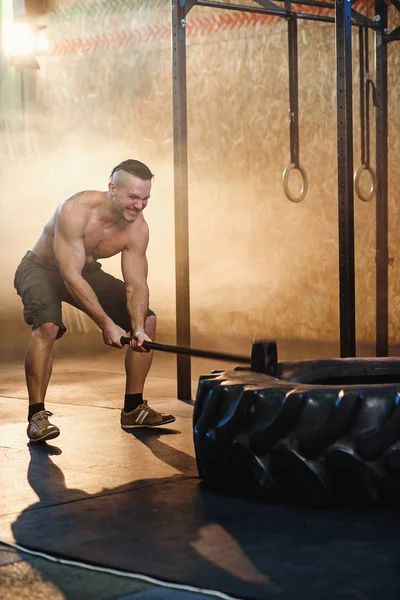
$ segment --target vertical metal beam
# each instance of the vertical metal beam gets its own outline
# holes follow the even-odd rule
[[[340,351],[341,357],[356,356],[355,305],[355,272],[354,249],[354,202],[353,179],[353,125],[352,102],[352,73],[351,2],[347,0],[336,0],[336,17],[335,21],[336,31],[337,92],[338,174],[338,214],[339,236],[339,280],[340,302]]]
[[[387,44],[385,40],[385,31],[388,21],[388,9],[386,0],[375,0],[375,18],[380,26],[376,33],[376,97],[377,101],[376,114],[376,167],[377,181],[376,204],[376,356],[388,356],[388,236],[388,78],[387,55]]]
[[[174,151],[174,188],[175,210],[175,256],[176,278],[176,335],[177,345],[190,347],[190,298],[189,275],[189,236],[188,213],[188,171],[187,148],[187,103],[186,80],[186,21],[184,12],[185,4],[184,0],[172,0],[172,36],[173,88],[173,129]],[[190,356],[177,355],[177,395],[180,400],[191,400],[191,367]]]

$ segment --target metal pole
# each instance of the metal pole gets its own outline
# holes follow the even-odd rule
[[[184,1],[180,6],[180,0],[172,0],[172,51],[173,73],[173,128],[174,150],[174,188],[175,210],[175,255],[176,277],[176,337],[178,346],[190,346],[190,299],[189,276],[189,237],[188,214],[188,174],[187,151],[187,106],[186,83],[186,21],[184,11]],[[179,399],[187,401],[191,400],[191,367],[190,356],[177,355],[177,395]]]
[[[385,40],[385,31],[388,21],[388,9],[386,0],[375,0],[375,6],[376,20],[380,26],[376,33],[376,97],[377,101],[376,114],[376,169],[377,181],[376,204],[376,356],[388,356],[388,78],[387,55],[387,44]]]
[[[277,5],[277,9],[271,8],[258,7],[234,4],[212,0],[196,0],[196,6],[201,6],[213,8],[243,12],[247,12],[253,14],[263,14],[277,16],[284,18],[288,18],[291,14],[291,10],[283,10]],[[297,19],[334,23],[335,17],[317,15],[309,13],[305,13],[295,12]],[[353,25],[360,26],[360,19],[364,25],[366,25],[373,29],[377,28],[375,23],[364,15],[355,11],[352,11]],[[326,4],[327,8],[334,7],[334,5]]]
[[[337,124],[338,140],[337,144],[338,152],[338,215],[339,237],[339,281],[340,303],[340,351],[341,357],[356,356],[355,301],[354,226],[353,158],[353,127],[352,104],[352,75],[351,2],[347,0],[336,0],[336,51],[337,73]]]

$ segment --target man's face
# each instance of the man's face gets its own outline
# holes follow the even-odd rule
[[[135,176],[124,172],[109,183],[109,190],[113,205],[117,212],[126,222],[131,223],[135,222],[146,206],[150,197],[151,185],[151,181],[144,181]]]

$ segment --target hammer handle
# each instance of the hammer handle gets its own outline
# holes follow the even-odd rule
[[[144,341],[143,346],[145,350],[158,350],[170,353],[186,355],[205,358],[236,362],[251,364],[251,358],[243,355],[235,355],[196,349],[184,347],[181,347],[153,342]],[[121,344],[129,345],[133,338],[123,336],[120,338]]]

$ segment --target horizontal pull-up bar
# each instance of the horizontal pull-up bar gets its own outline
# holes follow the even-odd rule
[[[218,2],[210,0],[197,0],[195,6],[203,6],[212,8],[216,8],[232,10],[237,11],[243,11],[252,13],[265,14],[269,14],[279,16],[286,17],[290,16],[290,12],[277,7],[276,10],[268,9],[263,7],[239,5],[235,5],[224,2]]]
[[[281,17],[286,19],[293,15],[302,20],[317,21],[331,23],[335,23],[335,18],[329,16],[315,15],[308,13],[300,13],[292,11],[287,11],[278,7],[274,10],[269,8],[248,6],[244,5],[236,5],[224,2],[219,2],[211,0],[197,0],[194,6],[200,6],[244,12],[259,14],[266,14]],[[373,29],[378,29],[379,25],[364,15],[352,10],[353,16],[352,26],[367,26]],[[321,2],[317,5],[322,5],[329,9],[334,8],[334,5]],[[302,4],[307,5],[307,2],[295,2],[298,4]],[[362,23],[357,22],[355,19],[361,19]]]
[[[291,5],[292,4],[296,4],[300,5],[309,6],[319,7],[332,9],[335,8],[335,4],[316,0],[290,0]],[[283,3],[283,0],[279,0],[277,1],[282,1]]]

